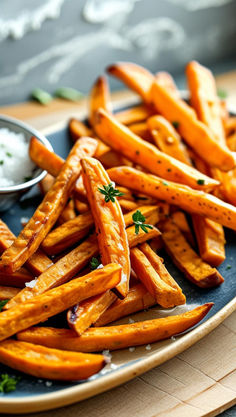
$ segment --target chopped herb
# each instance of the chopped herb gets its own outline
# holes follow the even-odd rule
[[[198,185],[204,185],[205,184],[205,180],[203,179],[198,179],[197,182]]]
[[[1,300],[0,303],[0,312],[2,309],[6,304],[9,300],[10,299],[4,299],[6,300]]]
[[[226,99],[228,96],[228,94],[226,90],[222,89],[218,89],[217,92],[218,97],[222,100]]]
[[[90,266],[91,270],[96,270],[100,264],[100,262],[97,258],[93,257],[90,263]]]
[[[141,151],[137,150],[134,152],[138,155],[141,153],[139,152]]]
[[[55,96],[63,99],[76,102],[76,101],[80,100],[83,96],[83,94],[79,91],[75,89],[67,87],[60,87],[62,88],[58,88],[55,92]]]
[[[31,176],[28,176],[24,177],[24,182],[30,181],[33,177]]]
[[[8,393],[15,390],[16,388],[17,383],[20,381],[21,377],[11,377],[7,374],[1,374],[0,379],[0,392],[4,393]]]
[[[10,152],[6,152],[6,154],[8,157],[12,157],[12,154]]]
[[[178,128],[180,123],[177,121],[173,121],[172,124],[175,129],[177,129]]]
[[[51,101],[53,97],[47,92],[39,88],[37,88],[32,91],[31,96],[34,100],[38,101],[40,104],[45,105],[49,104]]]
[[[123,196],[125,194],[119,191],[119,190],[114,188],[112,183],[107,184],[109,185],[103,185],[103,189],[99,188],[98,189],[104,196],[105,194],[105,202],[109,202],[110,201],[114,203],[115,201],[115,197],[119,196]]]
[[[140,228],[146,233],[148,233],[148,229],[153,229],[153,226],[143,223],[145,222],[145,218],[143,214],[142,214],[140,210],[137,210],[132,216],[133,222],[134,220],[135,228],[135,234],[138,234],[139,232],[139,228]]]
[[[162,184],[166,186],[170,185],[165,181],[162,181]]]
[[[229,263],[226,267],[226,270],[228,270],[232,268],[232,267]]]
[[[0,165],[3,165],[4,163],[4,161],[2,160],[0,160]]]

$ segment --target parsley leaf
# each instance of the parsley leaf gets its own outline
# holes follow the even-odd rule
[[[175,129],[177,129],[178,128],[180,123],[177,121],[172,121],[172,124]]]
[[[162,184],[166,186],[170,185],[165,181],[162,181]]]
[[[112,183],[107,184],[109,185],[103,185],[103,190],[102,188],[98,188],[101,194],[105,195],[105,202],[109,202],[110,201],[114,203],[115,201],[115,197],[119,196],[123,196],[125,194],[119,191],[119,190],[114,188]]]
[[[3,165],[4,163],[4,161],[2,160],[0,160],[0,165]]]
[[[6,154],[8,157],[12,157],[12,154],[10,152],[6,152]]]
[[[198,179],[197,182],[198,185],[204,185],[205,184],[205,180],[203,179]]]
[[[9,300],[10,299],[4,299],[6,300],[1,300],[0,303],[0,312],[2,309]]]
[[[229,263],[226,267],[226,270],[228,270],[232,268],[232,267]]]
[[[92,258],[90,262],[90,266],[91,270],[96,270],[100,264],[100,262],[97,258],[93,257]]]
[[[28,181],[32,180],[33,177],[31,176],[28,176],[24,177],[24,182],[28,182]]]
[[[218,89],[217,92],[218,97],[222,100],[226,99],[228,96],[228,94],[226,90],[222,89]]]
[[[15,390],[16,388],[17,383],[20,381],[21,377],[11,377],[7,374],[1,374],[0,379],[0,392],[4,393],[8,393]]]
[[[148,229],[153,229],[153,226],[143,223],[145,222],[145,218],[141,212],[140,210],[137,210],[132,216],[133,221],[135,225],[135,234],[138,234],[139,232],[139,228],[140,228],[146,233],[148,233]]]

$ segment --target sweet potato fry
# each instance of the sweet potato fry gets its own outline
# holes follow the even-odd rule
[[[214,268],[213,268],[208,264],[204,262],[190,246],[187,242],[183,235],[176,225],[171,221],[171,220],[167,220],[162,226],[162,238],[164,242],[165,247],[167,251],[170,255],[173,261],[176,265],[184,274],[186,278],[198,286],[202,288],[207,288],[215,286],[221,284],[224,280],[220,273]]]
[[[155,79],[157,80],[159,84],[166,88],[171,92],[176,95],[176,98],[180,98],[180,94],[179,90],[178,90],[173,78],[172,77],[168,72],[162,71],[161,72],[157,72],[155,75]]]
[[[111,291],[109,290],[103,293],[81,302],[80,304],[77,304],[67,311],[67,320],[70,328],[76,332],[78,336],[79,336],[95,322],[107,309],[118,297]]]
[[[29,155],[32,161],[42,169],[46,170],[54,177],[56,177],[61,169],[64,162],[63,158],[62,158],[55,153],[47,149],[43,143],[35,137],[32,137],[30,141],[29,151]],[[50,170],[48,169],[50,166]]]
[[[107,72],[112,75],[118,78],[126,84],[130,88],[136,92],[142,97],[144,101],[149,102],[149,92],[153,82],[155,79],[154,75],[144,68],[136,64],[128,62],[119,62],[114,64],[107,68]]]
[[[122,111],[117,112],[114,114],[114,118],[120,123],[125,125],[129,125],[135,123],[139,123],[145,121],[154,114],[153,110],[149,107],[141,104],[142,105],[135,106]]]
[[[4,286],[0,286],[0,300],[3,300],[10,299],[16,295],[20,290],[19,288]]]
[[[163,307],[168,308],[173,307],[179,304],[183,304],[183,301],[179,303],[179,295],[177,291],[172,287],[164,281],[161,278],[157,272],[154,268],[149,260],[145,255],[139,248],[135,247],[136,248],[131,249],[130,255],[131,263],[133,270],[135,271],[139,278],[146,287],[150,293],[155,299],[157,303]]]
[[[140,205],[136,202],[124,199],[119,199],[118,201],[123,213],[127,213],[131,211],[136,210],[139,206]]]
[[[143,139],[148,141],[149,142],[153,143],[153,138],[151,134],[148,129],[146,121],[144,122],[137,122],[130,125],[129,124],[129,129],[135,134]]]
[[[141,251],[147,258],[151,264],[154,269],[160,277],[162,281],[163,281],[168,285],[172,287],[175,291],[176,292],[175,299],[178,304],[185,304],[186,300],[186,298],[182,292],[182,290],[174,279],[167,270],[163,262],[163,259],[158,256],[147,243],[144,243],[139,246],[139,248]]]
[[[225,131],[227,137],[232,134],[236,132],[236,116],[231,116],[233,117],[229,117],[226,121],[225,119],[224,125]]]
[[[129,248],[123,215],[118,201],[114,197],[114,201],[110,200],[106,201],[105,196],[101,192],[104,186],[108,186],[111,182],[108,175],[100,162],[93,158],[83,158],[81,162],[83,179],[92,214],[94,219],[100,254],[101,254],[102,263],[105,265],[111,263],[119,263],[122,268],[122,279],[116,288],[117,292],[121,297],[125,297],[128,292],[129,287],[130,269]]]
[[[199,251],[201,258],[212,266],[217,266],[221,264],[225,259],[225,244],[224,231],[222,226],[210,220],[196,214],[192,216],[193,225],[198,244]]]
[[[101,327],[90,328],[79,337],[71,330],[65,329],[58,329],[43,327],[34,327],[17,334],[18,339],[24,341],[43,345],[54,348],[85,352],[92,352],[101,351],[105,349],[114,350],[126,348],[130,346],[138,346],[156,342],[170,337],[193,327],[203,319],[212,307],[214,303],[207,303],[192,310],[179,315],[138,322],[131,324],[115,326]]]
[[[72,199],[71,198],[63,210],[61,214],[58,219],[58,224],[60,224],[60,225],[75,218],[76,216],[74,200]]]
[[[67,309],[79,302],[83,300],[104,292],[114,287],[120,282],[121,276],[121,267],[117,264],[109,264],[100,269],[93,271],[89,274],[82,277],[76,278],[59,287],[51,289],[44,294],[39,295],[30,300],[26,301],[20,305],[17,305],[6,311],[0,313],[0,340],[4,340],[19,331],[33,325],[38,323]]]
[[[100,137],[114,149],[127,157],[134,162],[140,165],[149,171],[164,178],[191,186],[193,188],[205,190],[211,190],[218,186],[218,182],[209,177],[204,176],[195,169],[160,151],[153,145],[136,136],[131,130],[116,121],[113,116],[100,109],[97,114],[97,118],[96,129]],[[199,182],[200,177],[205,181]]]
[[[44,196],[50,189],[55,181],[55,178],[51,175],[50,174],[46,174],[46,176],[42,179],[38,185],[41,193]]]
[[[73,141],[75,142],[78,139],[82,137],[92,137],[93,135],[93,133],[91,129],[87,127],[84,123],[76,119],[72,118],[69,122],[69,131]]]
[[[228,136],[226,140],[227,144],[227,145],[231,151],[236,152],[236,133],[231,134],[233,135]]]
[[[108,360],[109,359],[102,355],[87,354],[83,353],[63,351],[29,343],[9,339],[0,343],[0,362],[12,368],[39,378],[68,381],[83,380],[88,378],[99,371],[104,367]]]
[[[5,273],[0,272],[0,285],[7,286],[13,286],[19,288],[24,288],[26,282],[30,282],[34,277],[26,268],[22,267],[17,271],[11,274]]]
[[[181,211],[176,211],[171,214],[171,218],[173,221],[178,227],[188,242],[193,248],[195,245],[195,243],[193,235],[189,225],[185,214]],[[201,218],[203,218],[202,215]]]
[[[236,207],[233,206],[221,200],[210,194],[205,193],[198,190],[194,190],[187,186],[163,180],[153,175],[147,174],[130,167],[119,167],[108,170],[109,178],[122,186],[131,187],[135,190],[146,194],[161,200],[178,206],[187,212],[199,214],[210,218],[215,221],[229,228],[236,230]]]
[[[51,266],[54,263],[46,255],[42,250],[38,249],[28,260],[26,263],[27,266],[34,275],[37,276],[39,275]],[[0,219],[0,250],[3,251],[10,247],[16,239],[15,235],[11,232],[7,225]],[[30,274],[26,272],[25,268],[22,270],[20,269],[13,274],[15,278],[18,276],[21,283],[21,278],[26,275],[26,278],[24,282],[30,281]],[[1,271],[0,274],[1,276]],[[14,285],[16,284],[11,284]]]
[[[13,272],[20,268],[24,263],[38,248],[40,244],[57,220],[63,209],[81,171],[80,159],[85,156],[88,155],[96,149],[97,143],[94,139],[81,139],[75,143],[53,186],[45,196],[42,202],[38,207],[26,226],[15,240],[10,248],[6,249],[1,258],[1,270]]]
[[[90,114],[89,119],[91,126],[95,127],[95,123],[96,113],[99,108],[102,108],[109,112],[110,110],[111,112],[111,101],[109,87],[106,76],[100,76],[95,82],[92,88],[90,93],[89,108]]]
[[[133,163],[126,158],[122,155],[110,149],[106,152],[105,152],[101,155],[97,157],[102,164],[105,168],[111,168],[109,167],[124,165],[133,166]]]
[[[187,150],[184,144],[181,140],[180,136],[174,128],[166,119],[161,116],[157,115],[158,116],[153,116],[147,120],[147,125],[153,137],[155,143],[160,150],[170,156],[171,156],[184,163],[191,166],[191,161],[188,155]]]
[[[93,325],[97,327],[103,326],[107,324],[117,320],[123,317],[131,314],[148,308],[156,304],[156,301],[152,295],[148,291],[142,283],[139,283],[131,287],[127,295],[124,299],[117,299],[100,317]]]
[[[177,99],[175,95],[156,81],[152,85],[151,93],[152,101],[156,108],[165,118],[171,122],[178,122],[178,130],[180,134],[185,140],[194,150],[198,154],[211,166],[219,168],[224,171],[228,171],[234,167],[235,163],[233,154],[228,149],[226,146],[216,142],[214,134],[210,130],[210,129],[201,122],[197,120],[187,103],[180,99]]]
[[[43,293],[54,287],[61,285],[70,279],[87,265],[91,258],[97,255],[99,251],[95,233],[89,237],[77,247],[61,258],[46,271],[38,277],[33,288],[27,287],[23,288],[21,292],[15,297],[10,300],[4,308],[5,309],[11,308],[16,305],[35,296]],[[129,244],[130,248],[135,246],[160,235],[160,231],[154,227],[147,233],[141,230],[138,235],[135,232],[135,226],[131,226],[126,229]],[[153,211],[146,217],[146,221],[150,224],[156,224],[159,218],[159,215],[157,211]]]

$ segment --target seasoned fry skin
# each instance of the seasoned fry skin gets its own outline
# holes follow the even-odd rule
[[[0,286],[0,300],[3,300],[10,299],[16,295],[20,290],[19,288],[4,286]]]
[[[123,317],[131,314],[148,308],[155,305],[156,301],[152,295],[148,291],[145,286],[141,282],[131,287],[127,295],[124,299],[117,299],[100,317],[93,325],[97,327],[103,326],[107,324],[117,320]]]
[[[14,369],[34,376],[40,378],[69,381],[86,379],[98,372],[105,366],[109,359],[102,355],[97,355],[74,352],[63,351],[25,342],[9,339],[0,343],[0,362]]]
[[[114,202],[110,201],[106,202],[104,196],[99,190],[103,189],[103,186],[108,186],[111,182],[108,175],[100,163],[100,162],[93,158],[83,158],[81,162],[82,164],[82,171],[84,184],[87,192],[87,195],[94,220],[100,253],[103,264],[112,263],[119,263],[122,267],[122,280],[116,288],[121,297],[125,297],[129,289],[130,266],[129,253],[129,247],[123,215],[119,204],[116,198]]]
[[[29,300],[6,311],[0,313],[0,340],[3,340],[13,335],[21,330],[38,323],[67,309],[79,302],[87,298],[94,296],[114,287],[118,284],[121,278],[121,267],[117,264],[110,264],[101,269],[98,269],[82,277],[76,278],[61,286],[50,290],[43,294],[36,296]]]
[[[110,115],[102,109],[100,109],[97,114],[96,131],[101,139],[115,150],[122,154],[134,162],[142,166],[150,172],[169,180],[185,184],[197,189],[207,190],[211,190],[217,187],[220,184],[215,180],[200,173],[195,169],[160,151],[153,145],[147,142],[134,134],[132,131],[115,120],[114,116]],[[201,183],[199,183],[199,177],[205,180]]]
[[[130,108],[125,110],[120,111],[115,113],[114,116],[117,121],[125,125],[130,125],[134,123],[139,123],[144,121],[148,118],[154,114],[152,108],[142,104]]]
[[[111,291],[109,290],[104,293],[93,297],[73,306],[72,308],[68,310],[67,315],[67,321],[71,329],[75,331],[79,337],[87,328],[88,328],[95,322],[99,319],[99,318],[118,297]]]
[[[122,81],[129,87],[136,92],[142,97],[144,101],[149,102],[149,92],[153,82],[155,79],[154,75],[144,68],[136,64],[129,62],[117,62],[107,68],[107,72],[112,75],[118,78]]]
[[[62,158],[55,153],[50,151],[46,148],[44,144],[35,137],[32,137],[30,141],[29,151],[29,155],[32,161],[41,168],[48,171],[48,167],[50,164],[50,174],[55,177],[57,176],[64,162],[63,158]],[[48,158],[49,160],[51,162],[48,162]]]
[[[92,352],[101,351],[105,349],[114,350],[126,348],[130,346],[138,346],[156,342],[165,339],[182,332],[190,328],[200,322],[207,314],[213,305],[213,303],[207,303],[185,313],[179,315],[129,324],[116,326],[90,328],[79,337],[71,330],[63,329],[45,328],[36,327],[29,329],[17,334],[17,338],[26,342],[35,343],[54,348],[61,349],[85,352]]]
[[[196,213],[208,217],[221,224],[234,230],[236,230],[236,208],[210,194],[208,194],[198,190],[194,190],[187,186],[168,181],[168,182],[161,179],[156,176],[144,173],[130,167],[121,167],[117,168],[113,168],[108,170],[109,177],[114,181],[123,186],[131,186],[135,190],[164,201],[168,203],[177,205],[184,210],[191,213]]]
[[[155,81],[152,86],[151,93],[152,101],[155,106],[156,110],[160,112],[165,118],[171,122],[178,122],[178,130],[180,134],[185,140],[194,150],[199,155],[212,167],[217,167],[224,171],[228,171],[234,167],[235,163],[233,155],[226,146],[216,142],[214,134],[202,122],[198,121],[191,108],[182,100],[176,98],[176,94],[164,87],[157,81]]]
[[[106,76],[100,76],[95,82],[92,88],[90,93],[89,108],[89,112],[90,114],[89,119],[91,126],[94,126],[95,116],[96,118],[96,113],[99,108],[103,108],[109,112],[111,109],[111,101],[109,87]]]
[[[82,137],[93,137],[93,133],[91,129],[87,127],[84,123],[76,119],[72,118],[69,122],[69,131],[73,141],[75,142],[77,140]]]
[[[163,222],[162,229],[162,239],[163,239],[165,248],[178,268],[183,272],[186,278],[198,286],[202,288],[208,288],[222,284],[224,280],[220,273],[202,260],[198,255],[190,246],[187,242],[183,235],[175,224],[170,220]]]
[[[94,152],[94,149],[96,149],[97,143],[94,139],[81,139],[75,143],[53,186],[45,196],[42,202],[38,207],[30,220],[11,246],[3,254],[1,258],[1,270],[13,272],[20,268],[24,263],[38,248],[40,244],[55,223],[63,209],[81,171],[81,167],[80,162],[81,158]]]

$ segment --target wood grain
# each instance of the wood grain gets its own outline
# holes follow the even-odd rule
[[[192,347],[165,363],[121,386],[77,404],[59,409],[38,414],[29,414],[33,417],[98,417],[124,417],[128,416],[137,417],[200,417],[205,416],[214,417],[236,403],[236,311],[218,327]],[[2,109],[0,112],[25,120],[29,119],[34,127],[48,130],[50,126],[60,120],[65,121],[73,115],[79,117],[86,111],[86,100],[81,101],[78,106],[72,106],[67,103],[56,100],[46,109],[36,104],[27,103],[22,105],[17,105]],[[221,88],[226,88],[230,93],[230,87],[236,79],[236,72],[219,77],[219,84]],[[113,94],[115,107],[131,96],[134,101],[138,98],[133,94],[126,91]],[[229,95],[230,104],[236,106],[236,91]]]

